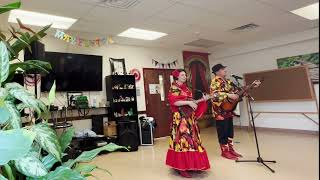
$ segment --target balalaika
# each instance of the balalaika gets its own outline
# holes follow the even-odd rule
[[[201,114],[198,112],[202,111],[199,107],[198,105],[198,108],[196,110],[192,109],[189,105],[184,105],[186,106],[180,106],[179,109],[182,114],[182,116],[186,117],[190,117],[191,116],[194,111],[195,113],[196,114]],[[202,102],[207,101],[203,98],[197,100],[189,99],[187,100],[192,101],[196,104],[198,104]],[[216,97],[212,95],[211,95],[209,97],[208,95],[208,100],[211,99]]]

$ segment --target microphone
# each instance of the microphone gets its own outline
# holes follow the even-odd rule
[[[232,77],[238,80],[238,79],[242,80],[243,78],[239,76],[235,75],[231,75]]]

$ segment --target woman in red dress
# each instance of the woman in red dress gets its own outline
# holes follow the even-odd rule
[[[166,159],[166,164],[179,172],[181,176],[191,178],[191,176],[187,171],[203,171],[209,169],[210,165],[205,148],[202,145],[199,128],[197,123],[197,119],[207,110],[206,100],[208,100],[208,96],[204,96],[204,101],[197,104],[192,99],[192,93],[185,84],[187,79],[186,72],[183,70],[176,70],[172,72],[172,74],[175,80],[172,84],[169,92],[168,97],[172,112],[171,133],[169,141],[169,148]]]

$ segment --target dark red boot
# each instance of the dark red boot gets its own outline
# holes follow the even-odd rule
[[[238,157],[243,157],[243,156],[235,151],[233,147],[233,141],[229,139],[228,142],[229,152],[235,156]]]
[[[232,154],[229,150],[229,148],[227,144],[223,145],[220,145],[221,151],[221,156],[227,159],[234,160],[238,160],[238,157]]]

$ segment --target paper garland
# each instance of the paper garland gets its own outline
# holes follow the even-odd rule
[[[170,63],[160,63],[160,62],[153,59],[152,60],[152,64],[156,65],[154,66],[156,67],[165,68],[169,68],[169,69],[174,67],[178,64],[178,60],[176,60]]]
[[[56,30],[56,32],[54,36],[56,38],[64,41],[71,44],[72,45],[77,45],[81,47],[100,47],[103,45],[108,44],[106,43],[110,44],[114,43],[114,42],[111,37],[106,38],[106,37],[101,38],[97,38],[94,40],[89,40],[78,37],[75,37],[65,33],[64,31],[60,30]]]

